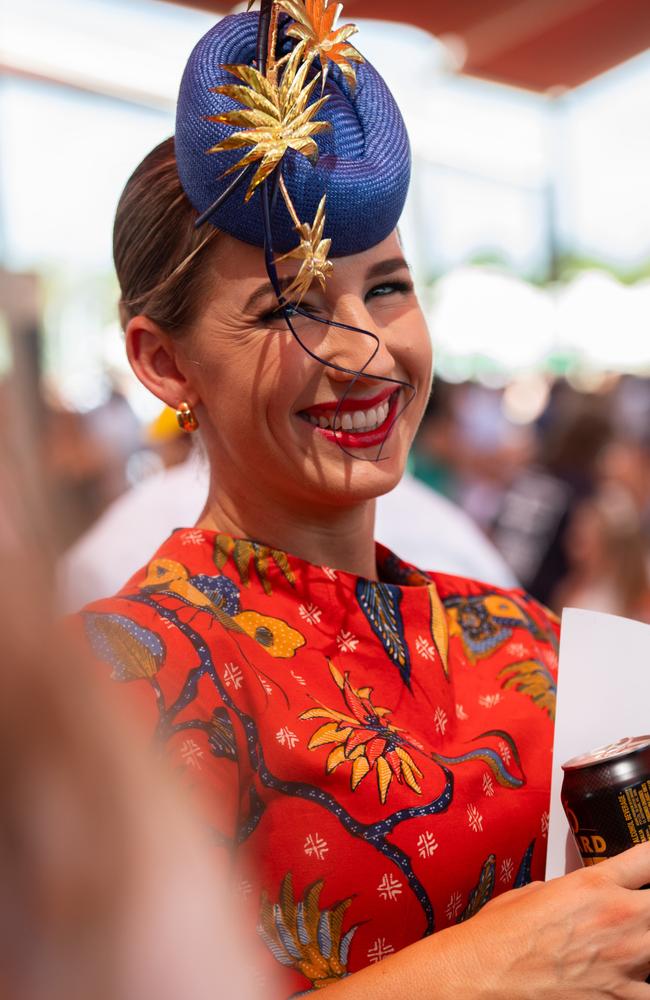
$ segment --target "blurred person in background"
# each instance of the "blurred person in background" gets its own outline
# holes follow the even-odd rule
[[[641,428],[636,436],[615,436],[600,452],[596,467],[597,477],[593,493],[576,506],[569,520],[564,541],[564,552],[568,571],[559,582],[551,599],[553,607],[575,606],[617,614],[644,621],[650,621],[650,449],[645,428]]]
[[[409,469],[413,475],[433,490],[450,498],[455,498],[459,491],[457,467],[461,442],[459,428],[455,413],[454,400],[455,388],[434,375],[431,393],[415,437],[409,458]]]
[[[643,995],[648,959],[649,897],[634,890],[650,880],[650,844],[545,885],[514,891],[543,875],[548,812],[558,624],[526,593],[416,568],[374,541],[375,500],[399,481],[431,385],[431,344],[395,228],[407,193],[410,158],[403,120],[381,77],[346,44],[353,28],[330,32],[335,9],[290,3],[288,19],[265,0],[261,12],[227,16],[198,43],[183,76],[175,137],[154,149],[131,176],[118,206],[114,244],[128,354],[139,379],[176,411],[189,434],[200,429],[211,467],[208,503],[197,524],[174,532],[116,596],[86,607],[79,619],[91,647],[137,704],[143,726],[159,736],[209,810],[218,806],[214,849],[239,880],[266,970],[282,970],[282,996],[324,987],[333,999],[409,1000],[606,998]],[[230,186],[247,180],[249,199]],[[216,163],[205,151],[227,154]]]
[[[140,427],[127,399],[117,387],[113,385],[108,399],[98,407],[83,413],[62,404],[60,400],[50,398],[43,409],[42,447],[48,494],[57,525],[57,540],[66,548],[98,518],[101,514],[127,487],[127,462],[140,446]]]
[[[92,672],[88,659],[55,620],[51,602],[51,571],[44,519],[37,519],[40,490],[35,497],[18,450],[10,443],[15,423],[0,440],[0,557],[4,569],[0,583],[0,995],[6,1000],[211,1000],[252,1000],[262,995],[248,975],[247,953],[237,930],[236,909],[214,863],[207,833],[168,765],[155,758],[132,717],[132,709],[119,702],[118,687]],[[14,403],[11,412],[18,423],[21,409]]]
[[[650,579],[648,573],[648,559],[647,538],[643,530],[640,514],[630,494],[623,486],[610,483],[576,505],[569,520],[564,540],[564,548],[568,569],[552,596],[552,605],[558,609],[568,606],[609,613],[650,622]]]
[[[604,483],[612,483],[620,485],[625,490],[636,509],[646,530],[650,532],[650,432],[646,427],[645,432],[636,437],[625,437],[617,436],[603,451],[600,457],[598,470],[600,480]]]
[[[595,491],[598,475],[598,461],[613,434],[612,420],[606,399],[580,394],[561,381],[554,386],[547,408],[540,420],[538,431],[537,460],[523,467],[513,478],[504,495],[490,532],[490,536],[523,585],[543,603],[551,606],[558,585],[568,571],[565,537],[574,509]]]
[[[510,423],[502,413],[502,392],[471,383],[447,384],[434,378],[433,390],[415,439],[408,465],[415,476],[434,489],[456,502],[486,534],[491,525],[504,493],[515,475],[531,457],[530,432]]]

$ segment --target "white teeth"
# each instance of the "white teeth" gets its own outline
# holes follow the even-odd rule
[[[312,425],[324,429],[330,429],[361,433],[371,431],[382,425],[387,419],[391,403],[387,400],[376,407],[372,407],[367,410],[346,411],[339,415],[335,421],[333,411],[330,418],[324,415],[318,416],[307,414],[307,418]]]

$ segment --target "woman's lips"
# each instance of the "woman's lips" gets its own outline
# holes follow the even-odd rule
[[[341,414],[345,412],[359,410],[367,410],[379,406],[397,391],[394,386],[389,386],[373,397],[366,399],[362,399],[349,397],[341,401],[330,401],[314,405],[303,410],[301,414],[313,415],[318,417],[322,415],[327,416],[334,413],[338,409]]]
[[[372,399],[356,400],[346,400],[341,406],[337,415],[336,429],[332,426],[338,403],[325,403],[303,410],[299,415],[317,433],[345,448],[368,448],[382,443],[388,435],[395,420],[399,390],[391,387]]]

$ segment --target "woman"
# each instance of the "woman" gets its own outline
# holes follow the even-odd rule
[[[261,938],[258,965],[265,979],[284,969],[283,996],[325,986],[334,997],[598,998],[648,996],[650,900],[629,890],[650,880],[650,853],[646,848],[551,884],[511,893],[481,909],[493,896],[543,876],[549,788],[556,636],[547,614],[523,593],[415,569],[373,542],[374,499],[398,482],[431,384],[431,346],[395,229],[408,184],[408,145],[399,113],[383,82],[348,43],[351,27],[332,29],[333,8],[284,0],[282,10],[265,0],[261,13],[227,17],[201,41],[190,59],[181,90],[175,139],[150,153],[128,183],[116,214],[115,249],[128,354],[136,375],[194,431],[199,424],[214,476],[206,507],[196,527],[178,530],[115,598],[89,607],[82,617],[90,642],[185,772],[208,815],[218,806],[215,834]]]

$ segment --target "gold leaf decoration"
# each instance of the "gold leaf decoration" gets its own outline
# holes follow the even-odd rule
[[[352,24],[347,24],[336,30],[335,24],[342,5],[327,0],[281,0],[279,7],[295,21],[287,30],[287,35],[306,43],[306,53],[317,55],[321,62],[323,87],[330,62],[338,66],[353,93],[356,86],[356,70],[353,63],[363,63],[364,59],[356,49],[348,43],[348,39],[359,30]]]
[[[318,77],[305,82],[315,54],[304,55],[308,43],[304,41],[296,45],[284,67],[279,85],[270,81],[254,67],[228,64],[223,67],[243,83],[217,86],[214,91],[235,100],[244,107],[213,116],[208,116],[208,120],[242,128],[208,150],[213,153],[250,146],[250,150],[234,165],[227,170],[224,175],[243,169],[255,163],[259,164],[246,192],[245,201],[249,200],[259,184],[274,171],[289,148],[304,155],[314,163],[318,158],[318,148],[312,136],[331,127],[329,123],[314,121],[315,116],[328,98],[323,97],[309,104]]]
[[[323,289],[325,289],[327,276],[332,272],[333,264],[327,259],[331,243],[331,239],[323,239],[325,220],[325,204],[326,198],[324,194],[318,207],[313,224],[301,223],[296,226],[300,237],[300,243],[291,251],[279,258],[277,262],[289,259],[301,261],[300,266],[295,277],[284,293],[286,300],[299,304],[315,279]]]

